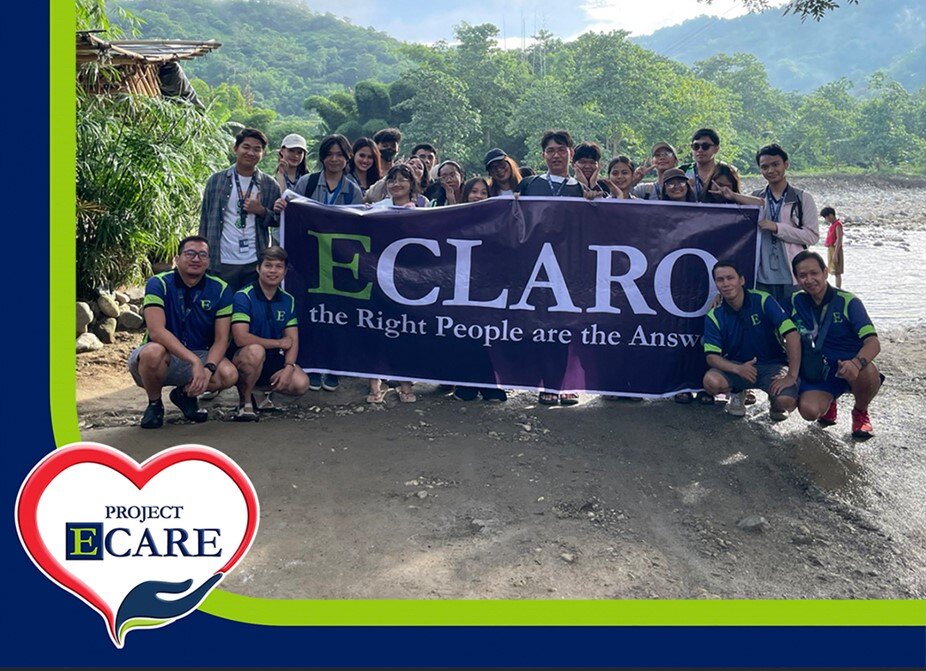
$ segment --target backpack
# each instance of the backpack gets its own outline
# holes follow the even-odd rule
[[[309,194],[313,193],[317,188],[322,172],[317,172],[309,175],[306,186],[306,191],[300,195],[310,199]],[[348,187],[346,200],[353,203],[355,187],[353,180],[347,175],[344,176]]]
[[[804,191],[794,186],[789,183],[785,194],[785,198],[784,202],[797,204],[792,210],[792,219],[795,212],[797,216],[797,228],[803,228],[803,203],[802,203]],[[756,197],[765,197],[767,187],[753,192],[752,195]],[[801,245],[804,249],[808,249],[807,245]]]

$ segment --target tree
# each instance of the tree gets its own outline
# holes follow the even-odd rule
[[[391,102],[388,87],[382,83],[370,81],[358,82],[354,90],[358,120],[362,124],[374,119],[382,119],[389,116],[391,108]]]
[[[828,12],[840,7],[839,3],[834,0],[791,0],[784,8],[783,13],[799,15],[802,21],[810,17],[818,22]],[[762,11],[770,8],[774,4],[769,0],[739,0],[749,11]],[[714,0],[697,0],[705,4],[711,4]],[[858,4],[858,0],[845,0],[849,4]]]

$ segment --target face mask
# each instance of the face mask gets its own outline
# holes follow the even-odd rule
[[[381,156],[383,161],[389,162],[393,160],[396,155],[396,151],[392,149],[380,149]]]

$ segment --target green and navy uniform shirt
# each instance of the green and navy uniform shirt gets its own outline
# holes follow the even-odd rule
[[[297,326],[294,297],[279,287],[272,299],[268,300],[258,282],[254,282],[234,294],[232,323],[247,323],[251,334],[264,339],[281,339],[286,328]]]
[[[716,354],[734,362],[745,362],[755,358],[757,364],[786,363],[787,357],[781,342],[785,335],[796,330],[796,326],[775,299],[765,292],[747,289],[740,310],[735,310],[725,301],[707,313],[705,320],[704,345],[705,354]]]
[[[860,300],[851,293],[836,289],[829,285],[819,307],[815,304],[811,296],[803,290],[792,295],[792,319],[802,334],[812,334],[814,330],[814,318],[821,329],[826,315],[830,315],[830,323],[823,343],[817,343],[822,349],[824,356],[830,361],[847,360],[856,356],[860,350],[865,339],[877,334],[864,306]]]
[[[158,274],[147,280],[143,305],[144,309],[158,307],[164,310],[166,328],[189,350],[208,350],[214,343],[216,319],[230,317],[232,313],[232,293],[225,281],[206,273],[194,287],[187,287],[176,269]],[[149,336],[146,331],[143,342],[148,342]]]

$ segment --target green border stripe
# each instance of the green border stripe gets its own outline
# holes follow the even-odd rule
[[[59,446],[80,440],[76,407],[76,374],[74,340],[76,329],[76,278],[75,274],[76,258],[76,102],[75,87],[76,65],[75,35],[76,15],[74,2],[50,2],[50,111],[50,144],[59,160],[52,162],[49,174],[49,251],[50,311],[49,328],[50,358],[49,395],[52,426],[56,442]],[[61,165],[75,166],[73,170],[60,170]]]
[[[627,625],[784,626],[831,625],[840,626],[926,626],[926,601],[864,600],[577,600],[558,601],[536,600],[507,601],[497,600],[273,600],[242,596],[215,590],[199,608],[209,614],[248,623],[277,626],[320,625],[384,625],[407,626],[450,625]]]
[[[226,619],[264,625],[744,625],[843,625],[926,626],[926,601],[710,600],[599,601],[399,600],[280,600],[253,598],[216,590],[201,604],[201,611]],[[58,446],[81,440],[76,409],[75,327],[76,257],[75,228],[76,170],[56,170],[59,165],[76,166],[76,107],[75,88],[76,56],[74,46],[75,10],[73,2],[50,2],[50,142],[60,159],[49,172],[50,198],[50,373],[49,394],[52,428]]]

